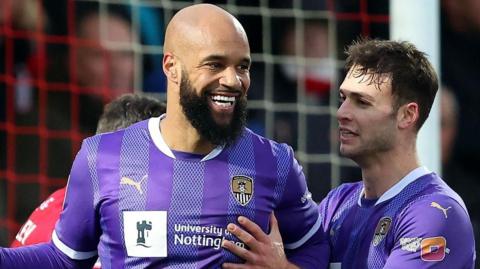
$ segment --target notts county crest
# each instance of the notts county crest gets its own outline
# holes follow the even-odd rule
[[[253,179],[249,177],[245,176],[234,176],[231,181],[231,189],[232,193],[235,198],[240,204],[244,206],[248,204],[252,197],[254,189],[253,188]]]
[[[384,217],[382,218],[381,218],[376,227],[374,236],[373,241],[373,245],[376,246],[384,239],[390,228],[392,220],[390,217]]]

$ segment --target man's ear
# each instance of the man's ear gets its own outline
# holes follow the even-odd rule
[[[168,80],[174,83],[178,83],[178,78],[176,60],[175,56],[171,53],[166,53],[164,54],[163,59],[163,69],[166,76]]]
[[[398,125],[400,129],[410,128],[415,126],[418,120],[419,116],[419,111],[418,104],[414,102],[410,102],[410,103],[405,104],[400,107],[397,114]]]

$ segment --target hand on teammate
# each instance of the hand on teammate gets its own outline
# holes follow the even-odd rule
[[[223,269],[282,269],[299,268],[288,262],[285,254],[281,235],[278,227],[278,223],[273,213],[272,213],[270,218],[271,232],[267,236],[258,225],[245,217],[242,216],[238,218],[238,222],[242,227],[232,223],[227,226],[228,231],[230,232],[246,244],[249,249],[243,248],[234,244],[228,240],[224,240],[222,246],[236,255],[245,260],[245,264],[239,264],[227,263],[223,264]]]

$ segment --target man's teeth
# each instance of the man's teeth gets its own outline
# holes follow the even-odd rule
[[[235,97],[231,97],[218,95],[214,95],[216,96],[212,96],[212,101],[217,105],[225,107],[231,106],[233,105],[235,101]]]
[[[355,134],[353,133],[352,132],[343,130],[342,132],[341,130],[341,135],[346,136],[352,136]]]

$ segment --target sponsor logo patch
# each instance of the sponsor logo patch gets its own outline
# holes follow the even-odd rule
[[[426,238],[421,241],[421,259],[425,261],[441,261],[445,258],[445,253],[449,251],[446,248],[446,239],[443,237],[429,237],[431,238]]]
[[[247,205],[250,201],[253,195],[254,191],[254,186],[253,179],[249,177],[241,175],[239,176],[233,176],[231,180],[231,190],[232,194],[238,203],[239,203],[243,206]]]
[[[124,211],[123,214],[124,234],[125,244],[128,256],[135,257],[167,257],[167,211]]]
[[[414,237],[410,238],[400,238],[401,249],[407,251],[411,252],[415,252],[419,250],[421,244],[422,238],[417,237]]]

